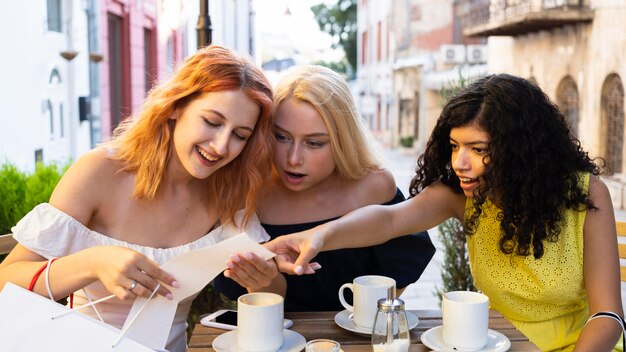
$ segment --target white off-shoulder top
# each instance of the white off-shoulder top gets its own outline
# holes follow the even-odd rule
[[[46,258],[60,257],[68,255],[93,246],[117,246],[129,248],[143,254],[160,265],[179,255],[192,250],[212,245],[244,231],[257,242],[264,242],[270,239],[256,216],[252,217],[245,228],[237,228],[231,224],[222,225],[212,230],[204,236],[190,243],[170,248],[156,248],[138,245],[115,239],[91,230],[76,219],[47,203],[41,203],[19,221],[12,229],[13,236],[19,243],[28,249]],[[186,350],[186,319],[194,296],[180,302],[176,312],[166,347],[168,351],[177,352]],[[124,301],[114,298],[97,305],[98,311],[105,322],[118,328],[123,326],[133,301]],[[96,281],[85,288],[92,301],[110,295],[101,282]],[[78,306],[88,303],[87,296],[80,290],[74,293],[74,305]],[[97,319],[95,311],[87,308],[79,311]],[[241,209],[236,216],[236,221],[240,221],[244,213]]]

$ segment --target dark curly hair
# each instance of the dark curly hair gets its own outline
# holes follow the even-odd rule
[[[498,196],[498,206],[503,210],[497,215],[501,222],[502,236],[498,244],[503,253],[525,256],[533,254],[535,258],[542,258],[544,251],[544,241],[557,241],[560,233],[560,223],[563,209],[574,209],[578,211],[595,208],[586,190],[580,188],[579,171],[586,171],[598,176],[600,169],[582,148],[580,141],[572,137],[563,116],[540,88],[524,79],[506,74],[485,76],[477,80],[451,98],[444,108],[428,141],[425,152],[418,158],[416,174],[411,183],[410,190],[411,198],[435,181],[439,181],[451,188],[455,193],[461,193],[460,182],[451,165],[451,148],[449,138],[451,129],[476,122],[490,137],[488,161],[482,176],[484,182],[474,193],[474,212],[465,222],[465,234],[472,235],[477,231],[481,207],[493,190]]]

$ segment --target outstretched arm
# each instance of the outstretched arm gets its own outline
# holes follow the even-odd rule
[[[455,194],[446,186],[440,183],[434,183],[412,198],[404,202],[390,206],[372,205],[355,210],[340,218],[309,230],[285,236],[281,236],[267,243],[266,247],[277,254],[276,261],[281,272],[300,274],[313,272],[307,265],[314,256],[321,251],[345,248],[352,248],[368,246],[379,244],[396,237],[429,229],[452,217],[462,218],[466,199],[464,195]]]
[[[588,296],[590,314],[602,311],[611,311],[623,316],[621,297],[619,261],[614,213],[609,193],[605,184],[597,176],[591,176],[589,188],[590,198],[598,209],[587,211],[584,228],[584,278]],[[585,327],[575,347],[575,351],[611,351],[617,342],[621,332],[620,326],[615,320],[605,318],[591,320]]]

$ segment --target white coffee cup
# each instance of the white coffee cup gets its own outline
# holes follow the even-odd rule
[[[283,345],[283,338],[284,300],[282,296],[273,293],[257,292],[243,295],[238,298],[237,315],[237,343],[242,350],[253,352],[259,352],[276,351]]]
[[[338,293],[341,304],[349,311],[353,313],[353,318],[356,325],[368,329],[372,329],[377,310],[377,303],[379,299],[387,297],[387,289],[392,286],[395,286],[395,280],[389,277],[374,275],[368,275],[355,278],[352,283],[343,284],[340,288]],[[348,288],[353,291],[353,300],[354,306],[348,304],[344,297],[344,289]]]
[[[448,346],[456,350],[463,351],[476,351],[482,349],[487,343],[488,332],[489,298],[485,295],[481,293],[468,291],[452,291],[444,294],[442,300],[442,316],[443,320],[442,339]]]

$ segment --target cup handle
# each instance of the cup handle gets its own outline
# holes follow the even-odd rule
[[[343,292],[345,288],[347,288],[354,292],[353,285],[352,283],[344,283],[340,288],[338,292],[338,296],[340,301],[344,308],[346,308],[348,311],[353,312],[354,310],[353,306],[348,304],[345,299],[344,296]]]

